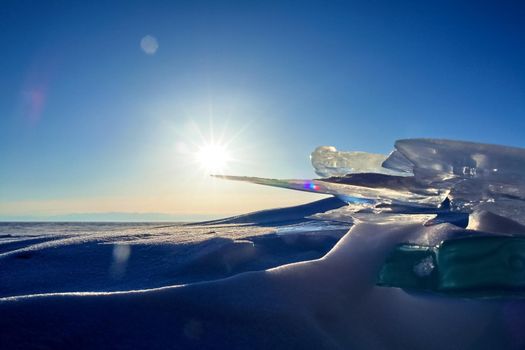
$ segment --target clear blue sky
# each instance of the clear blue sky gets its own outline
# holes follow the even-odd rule
[[[194,215],[222,215],[309,200],[315,197],[243,184],[210,181],[182,150],[199,147],[198,128],[205,140],[211,138],[211,127],[227,141],[236,160],[228,165],[228,174],[279,177],[313,177],[307,155],[318,145],[333,145],[340,149],[388,153],[395,139],[414,137],[452,138],[525,147],[525,3],[521,1],[405,1],[402,5],[395,1],[137,1],[99,2],[6,0],[0,7],[0,217],[61,215],[72,213],[116,212],[161,212],[187,217]],[[139,43],[148,34],[158,39],[158,51],[146,55]]]

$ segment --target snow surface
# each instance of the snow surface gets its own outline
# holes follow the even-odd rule
[[[506,297],[487,299],[449,296],[376,286],[377,275],[387,256],[400,243],[435,245],[446,239],[483,234],[504,235],[521,235],[525,233],[523,216],[525,149],[451,141],[421,139],[396,141],[396,150],[381,163],[390,171],[345,172],[349,169],[362,169],[346,162],[344,171],[331,173],[329,178],[302,180],[280,180],[239,177],[226,178],[332,195],[336,197],[293,208],[278,209],[194,225],[138,224],[1,224],[0,232],[0,349],[63,348],[178,349],[525,349],[525,299]],[[423,275],[433,267],[423,262],[414,271]],[[357,158],[361,165],[367,163],[361,154]],[[377,171],[377,156],[370,162]]]
[[[449,237],[473,233],[448,224],[426,227],[417,222],[398,224],[375,224],[365,223],[355,226],[324,258],[280,266],[270,270],[244,273],[225,279],[182,286],[120,293],[79,293],[36,295],[1,299],[0,305],[1,348],[31,348],[37,345],[52,348],[161,348],[258,349],[279,348],[332,349],[521,349],[525,344],[523,333],[525,302],[521,300],[472,300],[413,293],[394,288],[375,287],[375,277],[386,256],[396,244],[403,241],[423,244],[436,243]]]
[[[351,226],[347,223],[334,223],[305,219],[312,211],[313,206],[317,211],[335,208],[345,204],[335,198],[331,198],[296,207],[260,212],[228,219],[193,225],[159,223],[141,224],[87,223],[0,223],[0,271],[0,297],[62,292],[122,291],[196,282],[222,278],[246,271],[261,270],[297,261],[319,258],[329,251]],[[249,223],[257,220],[258,224]]]

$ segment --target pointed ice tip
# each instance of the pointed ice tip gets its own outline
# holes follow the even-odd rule
[[[250,180],[255,178],[240,176],[228,175],[218,174],[210,174],[211,177],[224,180],[242,181],[246,181],[251,182]]]

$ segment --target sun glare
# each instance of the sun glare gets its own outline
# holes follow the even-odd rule
[[[205,144],[199,148],[196,154],[196,160],[204,170],[210,173],[222,173],[225,169],[227,165],[231,158],[225,146],[217,144]]]

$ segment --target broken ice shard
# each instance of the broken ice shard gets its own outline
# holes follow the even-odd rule
[[[420,214],[436,213],[445,218],[444,212],[463,214],[473,214],[481,212],[488,212],[515,222],[519,225],[525,226],[525,149],[518,148],[458,141],[427,139],[409,139],[397,141],[393,152],[388,156],[359,152],[343,152],[329,146],[318,147],[310,156],[315,172],[324,177],[317,179],[287,179],[283,180],[248,177],[222,176],[223,178],[316,193],[333,195],[351,204],[332,213],[336,217],[363,218],[365,214],[376,215],[393,213]]]
[[[399,140],[395,144],[396,149],[382,165],[394,171],[409,171],[414,174],[414,178],[423,186],[427,184],[438,189],[449,189],[450,210],[460,212],[473,212],[482,210],[513,219],[525,225],[525,150],[520,148],[459,141],[424,139]]]
[[[342,152],[328,146],[318,147],[310,157],[316,173],[324,177],[317,179],[291,179],[283,180],[229,176],[223,178],[310,192],[333,195],[347,202],[347,206],[311,215],[311,219],[351,222],[366,221],[383,224],[395,224],[409,222],[437,225],[445,222],[470,229],[466,238],[453,238],[435,246],[404,244],[397,247],[383,265],[377,281],[378,285],[474,297],[487,297],[513,295],[525,296],[525,149],[458,141],[423,139],[397,140],[394,152],[387,156],[358,152]]]
[[[324,177],[341,176],[349,174],[366,172],[371,173],[394,174],[398,174],[398,172],[383,167],[382,163],[387,159],[386,155],[355,151],[349,152],[338,151],[334,146],[319,146],[310,155],[311,162],[317,175]],[[400,175],[404,175],[402,172]]]

